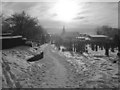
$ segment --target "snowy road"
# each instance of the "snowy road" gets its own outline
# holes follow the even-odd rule
[[[59,60],[64,61],[60,59],[62,58],[58,58],[57,55],[59,56],[60,55],[56,54],[56,52],[53,47],[52,47],[49,45],[48,45],[45,50],[44,53],[45,51],[45,58],[48,57],[46,58],[52,60],[50,61],[54,63],[54,66],[48,70],[48,72],[46,74],[45,78],[45,82],[42,87],[46,87],[44,88],[49,87],[56,88],[60,87],[63,88],[69,86],[67,75],[68,74],[66,69],[64,65],[60,62],[61,61]]]

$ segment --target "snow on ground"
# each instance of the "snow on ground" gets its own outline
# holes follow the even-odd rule
[[[98,48],[98,51],[93,51],[90,47],[88,44],[87,47],[89,55],[101,57],[100,56],[104,57],[102,56],[105,56],[105,50],[104,49],[102,50]],[[118,50],[116,48],[114,52],[111,52],[111,49],[109,49],[109,53],[110,57],[114,57],[115,58],[118,52]]]
[[[2,69],[0,68],[1,73],[2,71],[2,76],[1,74],[0,78],[2,81],[2,87],[8,88],[12,87],[23,88],[35,88],[35,87],[39,88],[43,87],[41,85],[44,83],[43,80],[45,73],[49,68],[53,66],[52,61],[51,63],[50,57],[52,58],[53,58],[55,62],[57,58],[58,60],[58,57],[54,58],[48,49],[50,56],[49,57],[47,53],[46,56],[44,60],[40,60],[32,63],[28,63],[26,60],[34,55],[38,54],[39,53],[44,50],[47,45],[48,44],[37,47],[33,47],[35,48],[27,47],[19,47],[12,49],[0,51],[2,57],[0,58],[1,60],[0,67],[1,65]],[[84,53],[83,55],[75,53],[65,52],[60,51],[58,52],[58,49],[54,46],[52,47],[56,48],[51,51],[57,54],[58,53],[59,53],[59,55],[66,58],[65,60],[72,66],[75,68],[75,72],[77,73],[77,82],[80,84],[78,85],[87,88],[94,88],[92,87],[101,88],[117,88],[120,81],[118,77],[120,76],[120,74],[118,71],[118,67],[120,67],[120,65],[118,65],[118,57],[116,57],[116,54],[110,54],[110,57],[106,57],[106,56],[99,53],[99,51],[95,53],[95,52]],[[113,61],[117,61],[116,63],[113,63]],[[66,64],[65,64],[66,66],[68,65]],[[63,71],[61,70],[60,70],[61,72]]]
[[[41,52],[41,49],[42,49],[46,46],[41,46],[41,48],[39,48],[36,49],[34,46],[34,48],[23,46],[19,46],[21,47],[12,48],[14,49],[9,49],[1,51],[2,54],[0,66],[2,67],[2,88],[26,88],[37,87],[39,88],[42,82],[42,78],[44,75],[46,69],[50,67],[49,66],[45,66],[47,65],[43,62],[40,62],[40,60],[35,62],[28,63],[27,60],[29,58]]]
[[[67,62],[68,62],[75,67],[76,72],[80,75],[79,76],[78,80],[81,81],[80,84],[83,85],[84,83],[85,87],[92,88],[94,87],[99,88],[109,88],[107,87],[112,88],[118,88],[119,84],[118,86],[120,80],[119,79],[120,72],[119,74],[118,69],[118,62],[119,58],[116,55],[117,52],[113,53],[110,52],[110,57],[106,57],[104,54],[104,50],[103,52],[102,50],[97,52],[89,50],[89,53],[83,53],[83,55],[78,54],[74,53],[66,52],[61,52],[60,50],[59,54],[62,55],[63,55],[67,58]],[[113,61],[118,61],[115,63],[113,63]],[[82,81],[83,78],[83,83]]]

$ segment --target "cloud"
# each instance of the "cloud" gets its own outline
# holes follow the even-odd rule
[[[48,0],[40,0],[39,3],[34,1],[35,2],[17,2],[18,0],[15,0],[16,2],[11,2],[13,1],[7,0],[10,2],[3,2],[2,5],[2,11],[8,15],[10,15],[15,12],[20,12],[24,10],[25,11],[29,14],[34,17],[36,17],[40,20],[40,24],[44,26],[42,27],[49,28],[53,28],[62,27],[63,23],[64,24],[68,27],[74,28],[78,28],[78,31],[80,27],[84,28],[85,27],[89,29],[90,28],[94,27],[94,28],[98,26],[107,25],[114,27],[118,27],[118,3],[116,2],[87,2],[81,3],[80,0],[78,0],[78,2],[80,7],[79,11],[80,10],[77,15],[74,19],[73,22],[69,22],[68,24],[58,21],[55,21],[54,18],[56,15],[55,13],[51,12],[51,9],[54,5],[56,0],[51,0],[51,2]]]
[[[85,18],[87,17],[79,16],[77,17],[75,17],[74,20],[80,20]]]
[[[16,12],[26,11],[30,9],[28,8],[30,8],[36,5],[38,3],[34,3],[28,2],[30,3],[26,2],[3,2],[2,5],[2,12],[7,15],[9,16],[10,15]]]
[[[2,2],[55,2],[59,0],[57,0],[2,0]],[[119,2],[119,0],[77,0],[80,2]]]
[[[51,19],[51,17],[55,16],[53,15],[49,12],[49,11],[51,7],[53,4],[53,3],[48,2],[50,3],[44,2],[41,2],[37,3],[37,5],[33,7],[32,7],[28,10],[27,11],[30,15],[34,16],[41,20],[42,18],[42,20],[45,19],[43,20],[48,19],[46,20]]]
[[[107,24],[105,25],[109,25],[113,27],[117,27],[118,25],[117,20],[118,22],[118,3],[116,2],[107,2],[109,3],[101,2],[89,2],[91,3],[86,3],[83,8],[82,12],[78,13],[78,14],[75,20],[80,20],[80,23],[86,23],[98,25],[102,25],[100,26]],[[86,21],[88,22],[83,22]],[[82,22],[81,20],[82,18]]]
[[[118,26],[120,29],[120,1],[118,4]]]
[[[55,2],[57,0],[2,0],[2,2]]]

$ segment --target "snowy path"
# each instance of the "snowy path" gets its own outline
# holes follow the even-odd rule
[[[48,87],[56,88],[60,87],[63,88],[61,87],[66,87],[67,86],[67,82],[68,80],[66,75],[67,73],[66,69],[63,64],[58,61],[61,59],[57,60],[59,59],[54,56],[54,52],[52,52],[52,49],[54,48],[48,47],[47,48],[46,55],[48,55],[51,59],[51,60],[54,64],[54,65],[46,74],[45,79],[45,83],[43,83],[43,87],[47,88]]]

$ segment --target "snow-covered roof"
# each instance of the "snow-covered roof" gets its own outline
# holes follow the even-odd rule
[[[4,37],[0,37],[0,39],[9,39],[18,38],[22,38],[22,36],[6,36]]]
[[[101,35],[88,35],[91,37],[105,37],[105,38],[109,36]]]

